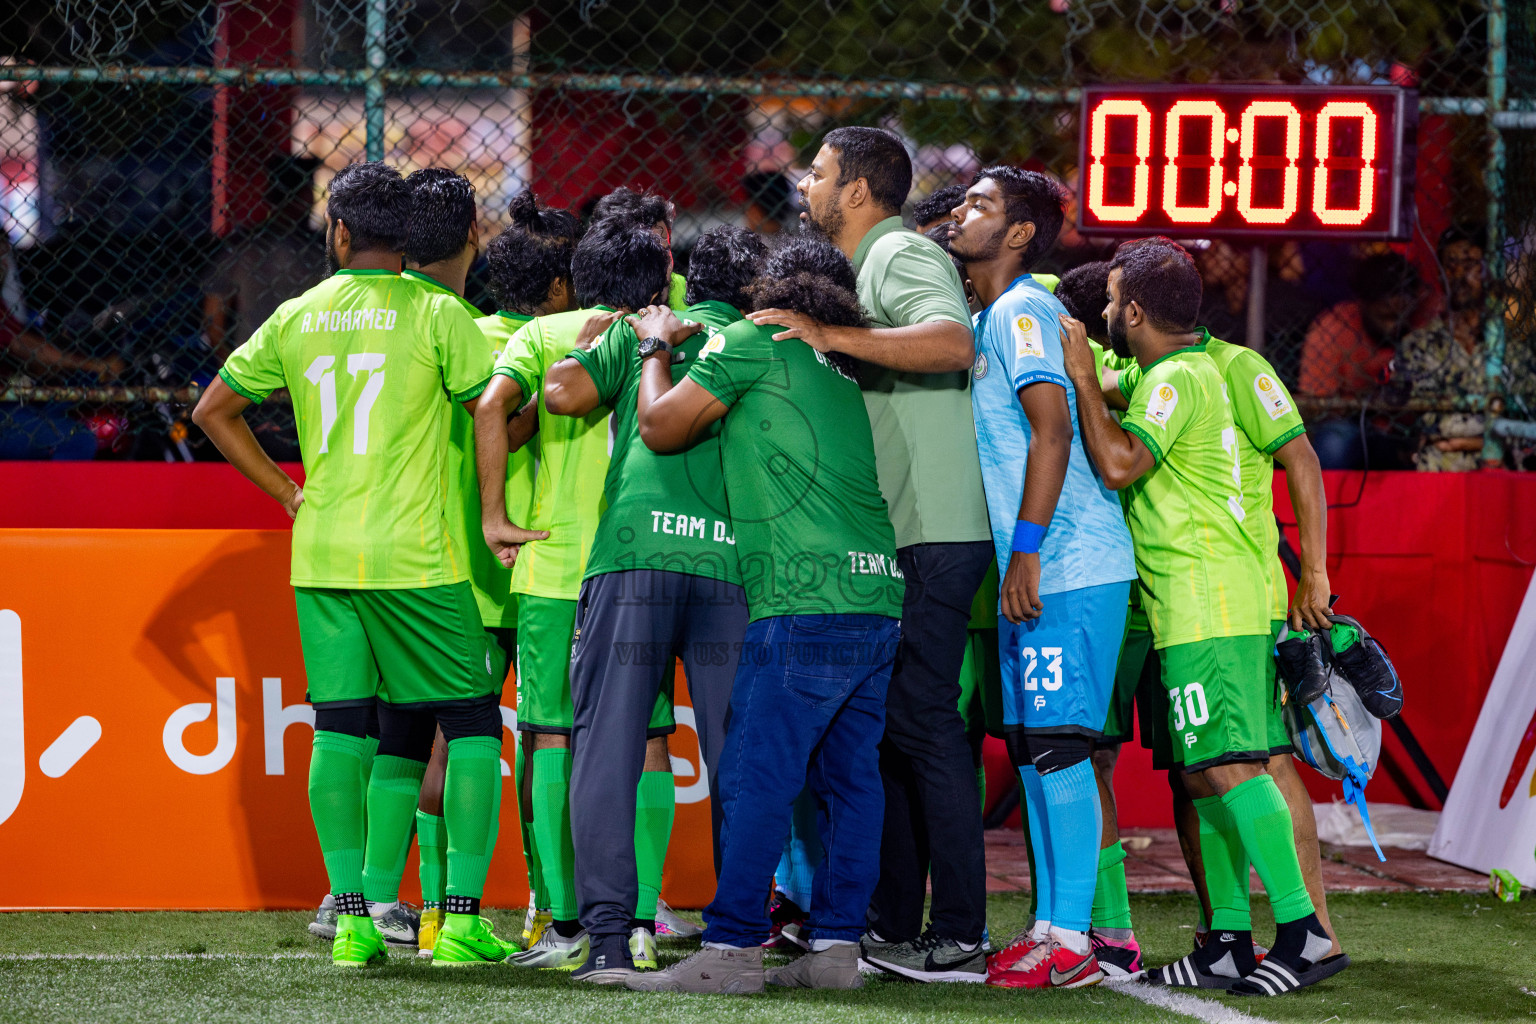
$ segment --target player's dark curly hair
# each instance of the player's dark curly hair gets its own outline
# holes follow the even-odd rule
[[[685,299],[690,304],[711,300],[725,302],[740,309],[750,309],[752,301],[747,290],[757,276],[768,253],[768,245],[762,237],[747,229],[735,226],[722,226],[700,236],[690,255]]]
[[[1107,261],[1094,261],[1072,268],[1063,274],[1055,291],[1056,296],[1072,317],[1083,322],[1087,327],[1090,334],[1102,334],[1105,323],[1102,315],[1107,301],[1107,284],[1111,263]]]
[[[840,189],[862,177],[868,182],[872,199],[882,208],[894,215],[900,210],[911,190],[912,164],[905,147],[897,136],[887,130],[871,127],[851,126],[832,130],[823,139],[823,144],[836,150],[838,154],[839,175],[835,185]]]
[[[1004,198],[1006,221],[1009,225],[1032,222],[1036,232],[1022,255],[1022,264],[1028,270],[1054,245],[1063,223],[1066,194],[1063,188],[1048,175],[1008,165],[994,165],[977,171],[971,182],[972,187],[984,179],[990,179],[997,185]]]
[[[329,183],[326,215],[327,221],[338,220],[347,226],[353,250],[358,252],[377,251],[400,254],[406,247],[412,204],[410,189],[395,169],[381,162],[371,161],[350,164],[338,171]]]
[[[1162,235],[1125,242],[1120,246],[1110,264],[1110,270],[1122,272],[1118,283],[1121,306],[1136,302],[1155,328],[1170,333],[1192,332],[1197,324],[1203,293],[1202,279],[1190,254],[1176,242]]]
[[[592,212],[592,223],[616,218],[624,220],[633,226],[649,229],[661,223],[670,231],[675,215],[675,209],[672,203],[664,197],[648,192],[638,192],[626,187],[620,187],[595,202]]]
[[[572,279],[578,303],[583,307],[601,305],[633,311],[665,298],[669,288],[672,263],[668,247],[646,226],[638,226],[623,218],[596,219],[577,245],[572,261]]]
[[[425,266],[457,256],[463,251],[476,217],[475,187],[465,176],[447,169],[434,167],[415,170],[404,179],[411,191],[412,209],[405,251],[406,260],[419,266]]]
[[[537,306],[546,300],[554,283],[562,279],[570,282],[572,257],[581,233],[578,219],[569,211],[539,207],[535,194],[525,188],[512,199],[509,209],[512,224],[491,241],[486,251],[490,288],[501,309],[531,315]]]
[[[957,183],[938,188],[913,206],[914,223],[919,226],[940,220],[947,223],[951,218],[952,210],[963,202],[967,191],[967,186]]]
[[[758,309],[779,308],[799,312],[825,324],[852,327],[868,327],[868,317],[857,296],[857,278],[851,263],[841,251],[829,243],[811,236],[798,236],[771,250],[758,278],[747,291],[752,305]],[[826,358],[848,376],[854,376],[855,360],[841,353],[826,353]]]

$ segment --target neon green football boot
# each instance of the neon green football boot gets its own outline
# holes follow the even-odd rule
[[[490,921],[477,915],[448,913],[438,934],[432,960],[432,967],[454,967],[500,963],[513,953],[518,952],[517,944],[501,940],[493,933]]]
[[[388,960],[387,949],[383,938],[371,917],[342,914],[337,917],[336,934],[333,944],[333,964],[338,967],[358,968],[382,964]]]

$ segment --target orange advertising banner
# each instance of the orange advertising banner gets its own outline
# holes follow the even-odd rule
[[[328,886],[308,810],[306,791],[313,713],[304,700],[306,686],[288,575],[290,534],[283,530],[68,530],[0,529],[0,833],[0,909],[239,909],[312,907]],[[701,907],[714,895],[708,796],[683,680],[678,674],[678,730],[671,743],[678,805],[663,896],[677,907]],[[485,896],[490,905],[521,907],[527,898],[515,789],[510,776],[516,709],[504,705],[504,792],[500,837]],[[402,890],[403,899],[420,899],[413,852]],[[510,679],[503,699],[516,700]]]

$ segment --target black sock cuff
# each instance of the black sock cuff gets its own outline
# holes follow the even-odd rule
[[[446,913],[473,915],[479,915],[481,898],[449,894],[445,898],[443,908]]]
[[[563,939],[569,939],[574,937],[581,932],[581,926],[578,920],[553,920],[551,926],[554,931]]]
[[[363,894],[360,892],[335,894],[336,911],[339,915],[360,916],[368,916],[369,912]]]

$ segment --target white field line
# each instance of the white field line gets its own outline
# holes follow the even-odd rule
[[[0,954],[0,962],[35,961],[135,962],[156,961],[261,961],[319,959],[325,954],[292,952],[267,954],[245,953],[184,953],[138,954],[68,953],[22,953]]]
[[[1211,1024],[1275,1024],[1269,1020],[1239,1011],[1226,1005],[1182,992],[1133,981],[1123,981],[1105,985],[1112,991],[1129,996],[1154,1006]]]

